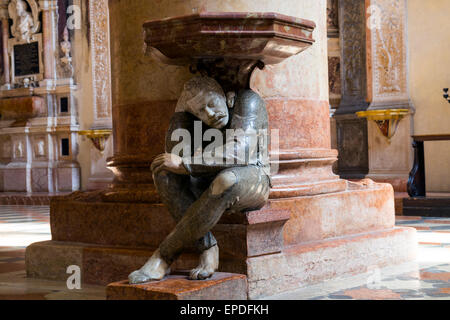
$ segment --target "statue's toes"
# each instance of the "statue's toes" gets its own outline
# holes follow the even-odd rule
[[[139,270],[137,270],[133,272],[128,276],[129,282],[131,284],[138,284],[148,282],[152,279],[147,275],[146,275]]]
[[[198,280],[198,275],[201,269],[197,268],[193,269],[192,269],[189,276],[189,279],[194,280]]]
[[[189,279],[194,280],[204,280],[210,278],[213,274],[215,272],[204,268],[196,268],[192,270],[191,270],[190,274]]]
[[[197,278],[200,280],[204,280],[210,278],[213,274],[214,272],[209,270],[203,269],[204,270],[200,270],[200,272],[198,274]]]

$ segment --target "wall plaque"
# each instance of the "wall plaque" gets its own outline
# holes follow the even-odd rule
[[[25,76],[38,74],[40,73],[39,52],[39,45],[38,41],[28,43],[15,45],[13,50],[14,54],[14,72],[16,77],[21,77]]]

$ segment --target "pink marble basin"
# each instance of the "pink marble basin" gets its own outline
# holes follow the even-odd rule
[[[312,45],[314,41],[312,35],[315,26],[314,22],[307,20],[274,13],[201,13],[146,22],[143,26],[145,33],[145,42],[147,46],[147,52],[155,55],[164,62],[168,64],[183,65],[199,60],[225,58],[244,60],[258,60],[266,64],[276,64],[291,56],[299,53]]]

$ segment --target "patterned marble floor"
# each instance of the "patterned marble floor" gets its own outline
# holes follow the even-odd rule
[[[105,299],[105,292],[104,287],[83,285],[81,290],[69,290],[65,283],[33,279],[26,278],[25,269],[25,247],[34,242],[50,240],[49,210],[48,206],[0,206],[0,300],[61,300],[65,299],[88,300],[96,300]]]
[[[364,274],[325,282],[297,290],[297,291],[270,297],[270,299],[323,299],[327,300],[334,299],[396,299],[450,299],[450,218],[397,217],[397,225],[416,227],[418,231],[419,252],[418,261],[397,266],[371,270]],[[105,299],[105,292],[104,287],[83,285],[81,290],[69,290],[65,283],[25,278],[25,247],[31,243],[50,239],[49,210],[48,206],[0,206],[0,300],[11,299],[15,300],[64,299]]]

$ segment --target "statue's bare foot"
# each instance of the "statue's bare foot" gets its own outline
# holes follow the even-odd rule
[[[136,284],[143,283],[151,281],[157,281],[162,279],[166,274],[170,273],[170,267],[162,258],[159,249],[154,252],[154,253],[150,259],[146,263],[142,268],[133,272],[128,276],[130,284]]]
[[[189,278],[192,280],[202,280],[211,277],[218,268],[219,264],[219,249],[217,245],[216,245],[204,251],[200,256],[200,262],[198,266],[192,270],[191,270]]]

